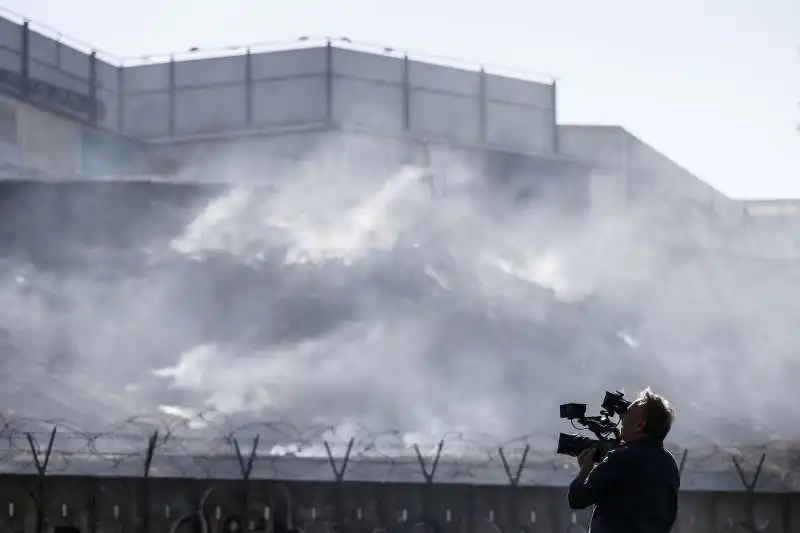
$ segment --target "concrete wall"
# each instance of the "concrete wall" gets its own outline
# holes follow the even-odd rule
[[[732,203],[730,199],[673,161],[639,139],[626,132],[627,168],[629,179],[629,196],[632,201],[649,201],[667,198],[690,200],[713,208],[717,204],[722,205]]]
[[[149,171],[156,171],[146,147],[139,143],[100,128],[82,127],[80,132],[81,140],[80,145],[82,165],[80,174],[87,177],[134,175]]]
[[[17,168],[25,172],[58,178],[86,177],[137,174],[153,169],[152,162],[144,146],[140,143],[127,139],[107,130],[82,124],[10,96],[0,95],[0,166],[5,166],[10,173]]]
[[[82,169],[81,131],[79,125],[76,123],[28,105],[19,105],[18,110],[18,125],[19,143],[23,166],[40,171],[49,175],[75,176],[81,173]]]
[[[708,208],[709,214],[728,213],[736,210],[735,202],[677,164],[667,157],[618,126],[560,125],[559,130],[559,150],[561,154],[574,157],[595,167],[597,178],[593,188],[593,193],[597,206],[616,208],[627,205],[662,204],[664,200],[685,201]]]
[[[592,126],[569,126],[559,125],[558,130],[558,146],[560,154],[572,157],[592,166],[589,190],[590,203],[593,211],[601,213],[614,213],[628,206],[628,162],[626,150],[626,136],[624,130],[618,127]]]
[[[384,56],[334,48],[331,59],[333,78],[333,112],[335,120],[389,133],[407,132],[417,137],[447,139],[466,144],[488,145],[525,153],[550,153],[554,151],[555,133],[554,86],[409,60],[398,57]]]
[[[323,176],[326,180],[347,179],[378,181],[388,179],[404,165],[412,164],[429,168],[433,177],[432,186],[436,195],[447,195],[477,192],[476,187],[487,186],[486,196],[505,196],[548,204],[556,208],[582,209],[588,206],[588,167],[565,159],[517,154],[511,152],[466,146],[453,142],[425,142],[403,135],[377,134],[357,127],[331,130],[326,125],[315,128],[287,129],[278,134],[177,143],[168,142],[150,147],[152,153],[168,155],[180,161],[182,177],[201,182],[211,181],[260,183],[273,185],[305,175]]]
[[[119,127],[118,98],[119,68],[32,29],[0,17],[0,103],[5,111],[1,119],[14,134],[13,139],[6,135],[0,141],[0,161],[51,176],[66,176],[143,172],[150,167],[139,143],[111,134]]]
[[[19,147],[19,134],[18,129],[17,106],[16,102],[11,99],[0,96],[0,168],[5,168],[12,169],[19,166],[21,162]]]
[[[439,138],[467,144],[495,146],[522,152],[553,153],[555,141],[554,85],[518,80],[408,60],[331,47],[311,48],[129,67],[123,70],[123,99],[122,132],[143,139],[180,139],[206,134],[220,134],[252,130],[268,130],[290,126],[321,124],[354,125],[377,133],[404,134],[420,138]]]
[[[0,107],[2,105],[5,134],[3,143],[6,163],[26,168],[32,171],[57,176],[76,176],[82,169],[80,126],[74,122],[22,102],[14,98],[0,94]]]
[[[14,95],[24,93],[24,99],[33,101],[79,121],[97,121],[103,126],[115,129],[116,88],[115,83],[118,69],[90,54],[78,50],[28,27],[0,17],[0,91]]]
[[[119,67],[9,20],[0,19],[0,75],[0,90],[48,114],[32,114],[31,122],[52,124],[27,128],[21,119],[17,128],[26,133],[16,145],[38,143],[37,138],[48,134],[52,152],[74,150],[75,164],[65,164],[63,154],[37,166],[66,168],[60,174],[85,171],[90,174],[131,172],[142,158],[135,144],[97,132],[103,129],[144,141],[177,143],[227,137],[258,133],[281,133],[287,129],[341,126],[388,137],[395,136],[536,154],[551,154],[556,146],[554,84],[531,82],[393,57],[328,46],[223,57]],[[65,127],[50,117],[64,117],[92,128],[67,135]],[[0,152],[9,161],[18,152],[5,146]],[[33,129],[52,131],[34,136]]]
[[[800,200],[796,199],[767,199],[763,200],[749,200],[740,202],[740,208],[743,216],[749,216],[755,219],[792,221],[796,221],[800,222]]]
[[[552,153],[555,149],[555,84],[532,82],[399,58],[328,46],[132,66],[119,67],[17,23],[0,18],[0,89],[9,94],[34,99],[52,112],[68,115],[73,119],[139,139],[178,139],[321,123],[354,125],[380,133],[444,139],[465,144],[490,146],[526,153]],[[53,97],[54,87],[62,91]]]
[[[36,532],[36,506],[30,494],[41,495],[47,527],[72,525],[84,532],[168,531],[176,522],[200,509],[211,531],[220,531],[226,520],[237,519],[261,531],[283,532],[288,524],[308,532],[356,531],[365,533],[383,530],[399,532],[484,533],[516,532],[543,533],[587,531],[590,510],[572,512],[566,505],[565,488],[431,484],[404,484],[298,481],[291,482],[252,480],[247,484],[234,480],[153,479],[149,483],[133,478],[89,478],[47,477],[41,492],[34,477],[8,475],[0,479],[0,527],[4,531],[32,533]],[[763,494],[682,492],[679,507],[679,523],[676,529],[682,533],[732,532],[741,530],[740,524],[750,519],[765,533],[792,533],[800,530],[800,497],[796,494]]]
[[[279,52],[126,67],[122,74],[123,102],[122,131],[138,139],[175,138],[207,133],[234,132],[249,128],[260,129],[324,121],[326,117],[326,52],[323,47]]]

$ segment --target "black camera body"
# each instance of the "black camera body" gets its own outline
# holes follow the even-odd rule
[[[625,399],[622,392],[606,392],[601,406],[600,415],[594,416],[586,416],[587,405],[573,403],[560,405],[560,417],[579,425],[595,434],[596,439],[580,435],[560,433],[556,453],[575,457],[588,448],[596,448],[595,462],[599,462],[611,451],[619,446],[621,441],[618,427],[619,421],[612,420],[616,416],[621,417],[629,408],[631,402]]]

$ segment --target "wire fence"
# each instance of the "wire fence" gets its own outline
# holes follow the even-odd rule
[[[415,533],[457,530],[478,533],[520,533],[537,521],[535,510],[525,519],[527,506],[547,505],[544,531],[587,531],[589,514],[569,511],[563,501],[530,500],[518,489],[563,487],[575,476],[574,459],[554,454],[552,436],[532,433],[513,439],[498,439],[485,435],[470,437],[453,431],[434,438],[391,430],[377,431],[355,424],[301,427],[282,421],[252,421],[241,425],[215,411],[197,414],[173,413],[125,419],[102,430],[86,430],[69,421],[28,418],[7,414],[0,419],[0,500],[8,497],[8,517],[0,517],[10,529],[43,532],[59,524],[89,524],[89,531],[156,531],[168,527],[170,531],[256,531],[273,532],[407,531]],[[742,499],[738,511],[723,510],[714,501],[701,513],[703,522],[695,524],[697,510],[683,511],[680,531],[762,531],[764,497],[777,493],[772,505],[786,516],[792,502],[781,495],[799,492],[795,476],[800,469],[800,451],[791,443],[776,442],[759,446],[723,447],[712,444],[670,447],[679,462],[684,492],[738,492]],[[383,495],[373,504],[384,509],[383,514],[364,516],[364,510],[382,489],[350,493],[351,481],[379,483],[372,487],[402,486],[419,493],[405,504]],[[437,487],[473,487],[476,492],[462,492],[449,504],[435,497]],[[479,506],[475,494],[491,494],[492,486],[506,489],[494,515],[492,495]],[[127,479],[135,493],[119,492],[119,485],[105,486]],[[320,481],[331,489],[304,491],[301,486],[319,486]],[[191,485],[203,490],[190,497],[182,493]],[[176,477],[186,480],[183,488],[174,484]],[[159,489],[158,479],[166,479],[165,488]],[[12,480],[11,493],[3,477]],[[19,503],[26,517],[14,510]],[[69,486],[72,478],[84,482]],[[792,531],[785,519],[783,530]]]
[[[97,430],[87,430],[66,420],[43,420],[7,415],[0,417],[0,471],[9,474],[99,476],[136,476],[235,479],[242,475],[244,449],[252,454],[250,472],[252,478],[321,481],[433,482],[488,485],[563,486],[575,475],[574,459],[555,454],[555,435],[531,433],[510,440],[485,435],[470,436],[455,431],[436,437],[407,434],[396,430],[376,430],[352,423],[338,428],[323,426],[300,427],[285,421],[253,421],[237,426],[233,420],[214,411],[189,416],[165,414],[130,418]],[[771,492],[797,491],[800,484],[800,446],[782,440],[757,446],[724,447],[709,441],[687,447],[669,446],[680,465],[686,490],[759,490]]]

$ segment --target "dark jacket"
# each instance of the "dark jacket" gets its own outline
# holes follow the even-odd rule
[[[568,496],[570,509],[583,509],[595,504],[589,533],[669,533],[676,519],[678,494],[680,483],[679,470],[673,457],[660,443],[643,439],[623,446],[611,452],[587,475],[580,475],[570,484]]]

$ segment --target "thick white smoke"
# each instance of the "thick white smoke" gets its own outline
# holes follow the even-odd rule
[[[0,278],[0,326],[4,348],[2,400],[8,409],[42,418],[66,418],[91,428],[137,414],[158,412],[192,419],[204,412],[245,420],[284,420],[298,427],[332,426],[347,434],[362,425],[377,430],[398,429],[401,441],[435,441],[449,431],[509,438],[527,434],[549,435],[565,429],[558,419],[558,404],[571,401],[599,402],[606,387],[634,392],[649,385],[671,396],[680,413],[675,439],[705,438],[718,442],[798,435],[791,377],[797,366],[799,299],[794,297],[796,269],[697,248],[676,228],[665,227],[646,210],[601,217],[558,214],[544,205],[524,207],[493,191],[479,171],[444,176],[409,166],[384,175],[373,171],[311,172],[281,180],[278,189],[238,186],[200,194],[190,206],[165,205],[157,218],[134,221],[122,245],[101,231],[88,213],[114,218],[118,205],[99,205],[90,188],[73,193],[72,220],[57,222],[44,206],[31,216],[51,221],[45,232],[33,224],[14,238],[31,237],[6,254]],[[448,179],[447,194],[432,195],[430,180]]]

